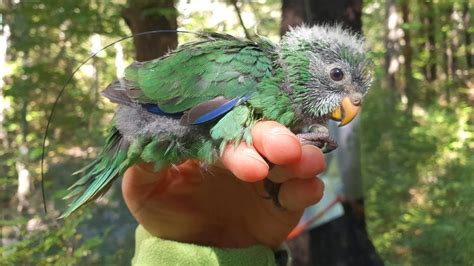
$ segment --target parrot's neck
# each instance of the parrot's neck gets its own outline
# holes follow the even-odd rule
[[[304,95],[307,90],[307,85],[310,80],[309,65],[309,61],[306,55],[306,53],[303,49],[296,51],[290,51],[284,47],[280,47],[278,63],[282,70],[284,78],[282,82],[281,90],[291,98],[292,102],[298,109],[302,109],[305,99]]]
[[[294,46],[290,48],[286,46],[279,47],[277,52],[279,56],[277,62],[280,67],[283,74],[281,82],[281,91],[284,92],[291,101],[295,116],[295,126],[301,128],[315,124],[326,124],[329,119],[327,115],[317,115],[305,109],[306,102],[313,100],[308,97],[308,85],[311,80],[311,76],[309,72],[309,65],[310,63],[307,54],[310,43],[301,42],[297,50]]]

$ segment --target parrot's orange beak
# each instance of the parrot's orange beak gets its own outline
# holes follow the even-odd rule
[[[336,121],[340,121],[339,125],[337,126],[341,127],[349,123],[355,118],[358,113],[360,109],[360,101],[351,101],[350,97],[345,97],[342,101],[340,106],[333,111],[330,116],[331,119]]]

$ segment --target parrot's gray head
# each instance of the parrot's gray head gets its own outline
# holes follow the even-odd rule
[[[302,106],[303,112],[314,117],[329,116],[333,119],[341,122],[340,126],[348,123],[357,115],[363,97],[367,92],[371,84],[371,62],[367,57],[363,38],[339,26],[329,26],[325,25],[311,27],[303,26],[291,29],[282,39],[281,44],[283,59],[287,64],[290,82],[293,87],[293,99]]]

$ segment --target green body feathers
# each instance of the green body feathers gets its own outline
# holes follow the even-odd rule
[[[218,40],[216,36],[207,40],[188,44],[183,46],[163,57],[150,61],[133,65],[126,70],[125,78],[142,90],[144,99],[159,105],[160,109],[168,113],[175,113],[185,111],[201,103],[219,96],[231,99],[254,92],[257,85],[263,78],[271,76],[272,67],[271,54],[262,50],[258,44],[250,41],[243,41],[223,34]]]

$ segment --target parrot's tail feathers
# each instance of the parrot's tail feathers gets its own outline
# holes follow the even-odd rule
[[[104,148],[96,160],[79,171],[77,173],[85,173],[81,178],[68,189],[71,192],[64,198],[67,199],[74,198],[62,215],[58,218],[65,218],[84,205],[101,196],[106,192],[114,180],[126,170],[129,166],[127,158],[128,143],[122,137],[116,128],[113,128],[108,137]]]

